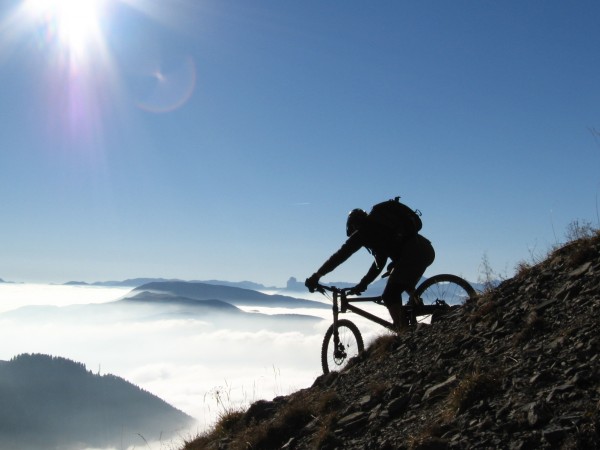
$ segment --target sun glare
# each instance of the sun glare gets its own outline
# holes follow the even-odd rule
[[[86,52],[90,50],[90,46],[101,42],[100,21],[105,0],[25,0],[25,7],[31,17],[45,26],[45,39],[55,39],[67,50],[75,56],[85,56]]]
[[[138,39],[138,30],[130,35],[126,24],[140,16],[152,19],[145,22],[150,27],[156,19],[162,26],[177,27],[178,23],[169,14],[170,2],[158,0],[17,0],[5,17],[0,17],[0,33],[4,37],[0,47],[0,58],[25,55],[42,68],[34,74],[43,78],[41,93],[49,113],[43,122],[48,129],[70,139],[89,144],[91,148],[101,143],[104,131],[103,122],[113,120],[116,111],[127,111],[120,106],[128,104],[152,113],[164,113],[176,110],[191,98],[196,85],[196,68],[193,59],[187,55],[164,53],[152,44],[146,47]],[[181,10],[190,11],[196,0],[178,0],[178,7],[188,5]],[[131,45],[143,50],[129,58],[123,57]]]

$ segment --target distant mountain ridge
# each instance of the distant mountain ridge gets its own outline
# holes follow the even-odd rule
[[[237,288],[184,282],[156,282],[132,290],[125,296],[110,302],[94,304],[76,304],[64,306],[42,305],[28,305],[12,310],[0,313],[0,319],[5,318],[29,324],[70,324],[75,322],[93,325],[123,323],[152,322],[167,319],[192,319],[200,321],[199,326],[211,329],[218,327],[234,327],[238,330],[257,331],[265,328],[273,331],[292,330],[303,332],[310,329],[310,324],[323,320],[319,314],[308,314],[304,311],[295,314],[294,309],[327,309],[331,307],[325,303],[283,296],[273,296],[254,291]],[[261,312],[256,309],[261,307],[282,308],[274,313]],[[234,304],[247,307],[242,309]]]
[[[298,290],[302,291],[306,289],[302,283],[297,283],[296,278],[292,277],[289,279],[286,287],[265,286],[263,284],[251,281],[241,281],[237,282],[231,281],[211,279],[212,280],[189,280],[161,278],[135,278],[122,280],[88,282],[78,281],[68,281],[63,285],[78,286],[122,287],[130,287],[135,288],[153,282],[183,282],[202,283],[216,285],[235,287],[260,291],[291,290]]]
[[[285,287],[266,286],[262,284],[250,281],[246,281],[234,282],[222,280],[190,280],[155,278],[140,278],[128,279],[120,281],[106,281],[89,283],[78,281],[70,281],[63,284],[74,286],[90,286],[113,287],[129,287],[136,288],[154,282],[177,282],[200,283],[223,286],[234,287],[258,291],[293,292],[300,292],[305,293],[307,290],[303,281],[292,276],[288,280]],[[387,278],[380,278],[369,286],[366,295],[381,295],[387,282]],[[352,287],[359,282],[335,281],[326,283],[332,285],[342,288]],[[484,286],[480,283],[470,281],[470,284],[476,289],[481,290]],[[420,281],[424,281],[427,277],[423,277]]]
[[[63,285],[80,286],[120,287],[130,287],[135,288],[153,282],[195,282],[216,285],[229,286],[255,290],[277,290],[283,288],[269,287],[262,284],[249,281],[234,282],[222,280],[188,280],[159,278],[134,278],[117,281],[99,281],[90,283],[81,281],[68,281]]]
[[[149,441],[178,436],[178,432],[191,426],[195,423],[193,418],[178,410],[152,394],[114,375],[93,374],[82,364],[63,358],[39,354],[22,354],[9,361],[0,361],[0,446],[3,450],[24,449],[32,450],[56,448],[68,450],[88,447],[101,448],[127,448],[133,445],[143,446],[142,436]]]
[[[126,298],[133,297],[139,300],[153,301],[159,293],[164,301],[171,295],[173,299],[184,298],[202,301],[211,300],[220,300],[235,305],[280,307],[285,308],[309,308],[330,309],[329,305],[320,302],[296,298],[277,294],[269,295],[255,290],[197,282],[173,281],[175,282],[153,282],[134,288]]]
[[[235,282],[223,280],[190,280],[157,278],[139,278],[127,279],[119,281],[100,281],[91,283],[80,281],[71,281],[64,283],[64,285],[75,286],[125,287],[137,288],[150,283],[159,282],[173,282],[202,283],[206,284],[240,288],[258,291],[280,291],[303,292],[307,291],[303,281],[298,281],[298,278],[292,276],[288,280],[285,287],[267,286],[260,283],[249,281],[243,281]],[[370,293],[376,294],[377,292],[381,293],[387,280],[381,278],[370,285]],[[342,288],[354,286],[356,283],[339,281],[328,283]]]
[[[220,300],[215,299],[203,300],[199,300],[187,297],[178,296],[174,296],[168,293],[154,292],[144,290],[140,290],[136,295],[126,297],[118,302],[135,304],[137,302],[148,302],[154,304],[165,304],[169,305],[175,303],[182,305],[192,306],[214,310],[217,310],[231,312],[242,312],[238,308],[230,303]]]

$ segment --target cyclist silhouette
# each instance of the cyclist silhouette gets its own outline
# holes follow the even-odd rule
[[[321,277],[331,272],[364,246],[374,256],[375,260],[362,280],[352,289],[351,293],[358,295],[365,291],[370,283],[374,281],[383,270],[389,257],[392,261],[388,267],[389,277],[382,295],[382,299],[389,312],[395,327],[399,329],[407,326],[407,320],[402,307],[402,292],[411,294],[428,266],[432,264],[435,258],[435,252],[429,240],[415,232],[408,232],[403,234],[391,233],[362,209],[354,209],[348,214],[346,229],[348,238],[342,246],[312,275],[305,282],[305,286],[313,293]]]

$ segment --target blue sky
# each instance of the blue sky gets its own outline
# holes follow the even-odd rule
[[[47,0],[53,9],[42,11],[35,1],[9,1],[0,5],[0,137],[0,203],[4,211],[0,223],[0,279],[29,282],[99,281],[141,277],[248,280],[281,287],[291,275],[301,279],[311,274],[344,241],[346,212],[398,195],[423,212],[424,234],[433,241],[438,257],[426,275],[449,271],[476,281],[485,254],[496,272],[511,276],[515,265],[564,240],[565,227],[576,218],[597,225],[600,178],[600,120],[599,2],[593,1],[415,1],[301,1],[92,0],[93,12],[66,0]],[[359,280],[371,262],[364,251],[328,278],[332,280]]]

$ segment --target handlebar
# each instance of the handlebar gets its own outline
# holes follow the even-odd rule
[[[334,286],[329,286],[318,283],[316,288],[315,290],[323,294],[327,291],[337,294],[345,295],[349,293],[354,289],[352,288],[338,288]]]

